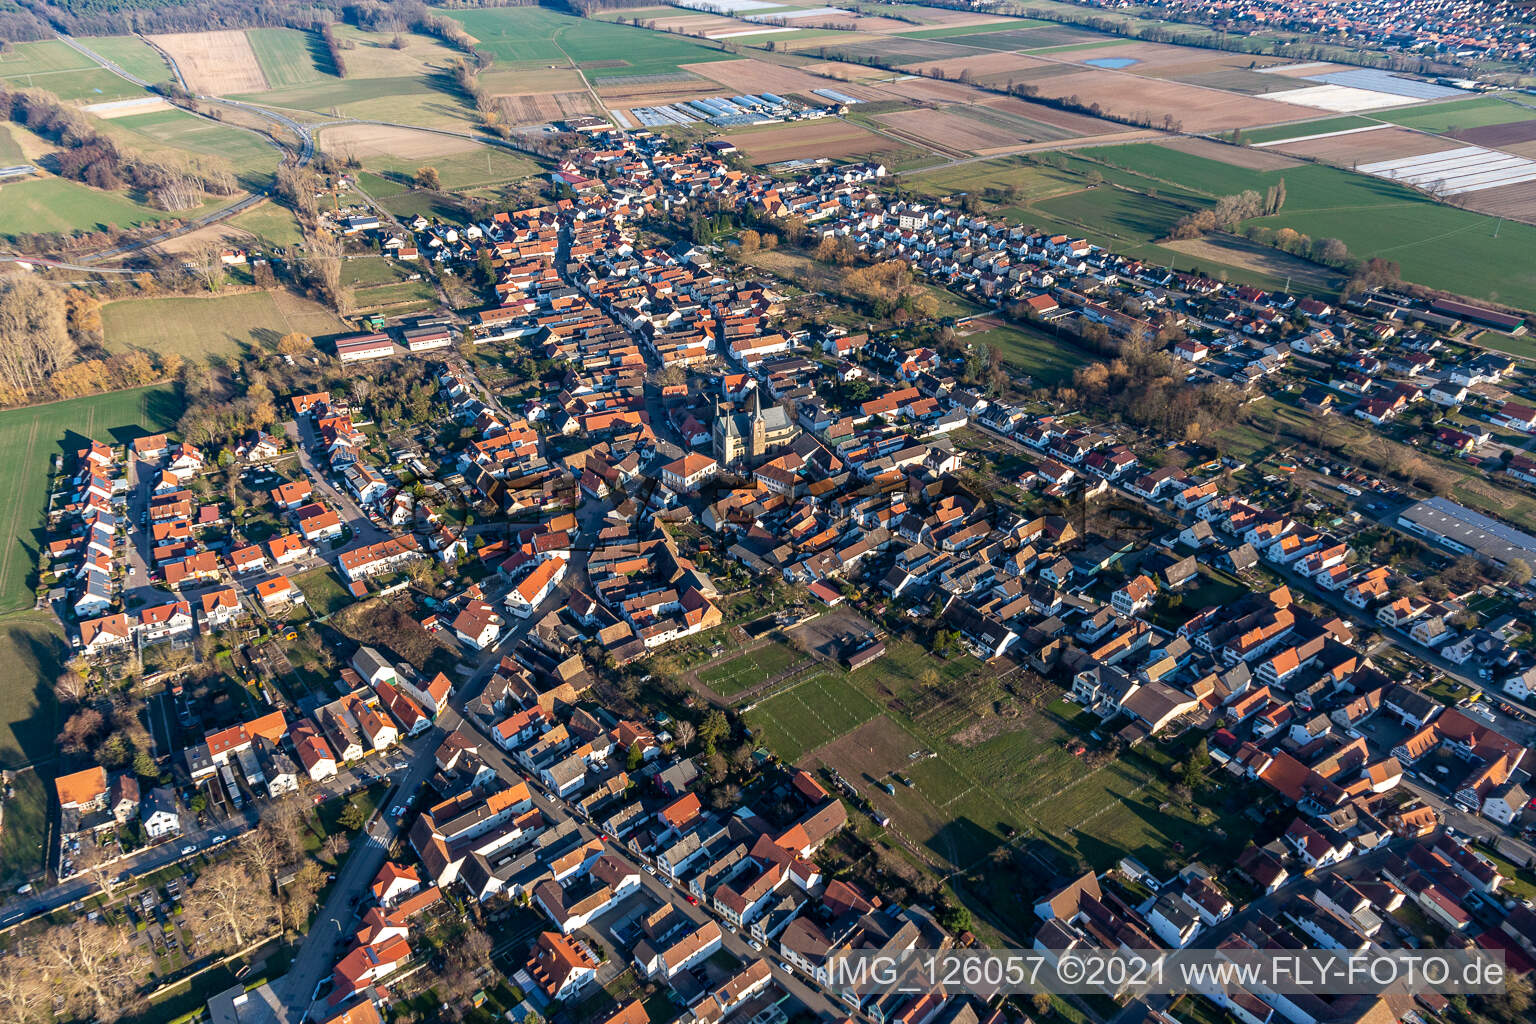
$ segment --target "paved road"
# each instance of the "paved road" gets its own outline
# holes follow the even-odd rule
[[[254,825],[257,819],[257,809],[249,805],[243,813],[185,833],[172,841],[145,850],[123,859],[116,867],[119,885],[216,846],[215,837],[222,837],[226,841],[241,834]],[[51,888],[10,900],[0,912],[0,930],[8,929],[42,914],[50,913],[96,893],[100,888],[85,875],[77,875]],[[182,851],[191,848],[191,854]]]
[[[351,497],[333,485],[316,456],[321,451],[319,439],[311,419],[307,415],[285,422],[284,429],[288,437],[300,442],[297,447],[301,467],[312,484],[315,491],[337,510],[353,535],[346,550],[368,545],[388,538],[392,534],[374,525]]]

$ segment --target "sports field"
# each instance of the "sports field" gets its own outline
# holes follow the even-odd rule
[[[844,673],[825,668],[798,679],[793,687],[763,702],[746,715],[757,740],[791,763],[799,761],[802,755],[836,739],[879,714],[880,708],[867,696],[849,684]]]
[[[754,687],[781,673],[804,658],[802,653],[782,643],[774,642],[699,672],[699,679],[718,695],[728,698]]]
[[[581,19],[536,7],[443,11],[479,40],[478,48],[490,53],[499,63],[562,63],[567,59],[584,68],[590,78],[656,74],[676,70],[680,64],[720,58],[721,50],[671,35],[589,19]]]
[[[209,360],[233,359],[250,348],[271,348],[285,334],[297,330],[313,337],[342,332],[346,325],[313,302],[282,293],[253,292],[223,296],[132,299],[109,303],[102,310],[106,349],[114,353],[140,348],[160,353],[174,352],[186,359]]]
[[[0,614],[31,608],[34,602],[31,582],[40,549],[40,532],[44,519],[50,463],[55,455],[76,450],[91,438],[118,443],[172,425],[181,413],[180,402],[171,386],[160,385],[0,412],[0,450],[7,454],[0,472],[0,539]]]

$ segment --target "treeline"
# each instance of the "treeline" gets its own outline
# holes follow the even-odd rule
[[[154,160],[120,148],[116,142],[98,132],[85,115],[62,104],[55,96],[42,90],[0,91],[0,117],[15,122],[62,147],[54,159],[57,174],[110,192],[130,187],[143,193],[150,205],[169,212],[200,207],[206,195],[229,196],[240,190],[230,164],[222,158],[190,155],[173,163],[162,157]]]
[[[346,77],[345,61],[342,52],[342,46],[335,33],[333,24],[325,23],[320,28],[320,35],[337,77]]]
[[[285,27],[308,31],[335,22],[350,23],[369,30],[383,22],[433,35],[466,52],[471,42],[457,23],[434,13],[418,0],[222,0],[218,4],[193,0],[18,0],[0,3],[0,40],[21,41],[49,39],[59,32],[80,36],[100,36],[139,33],[165,33],[263,27]],[[457,8],[534,6],[536,0],[449,0],[439,6]]]
[[[1169,238],[1176,240],[1197,238],[1219,228],[1235,234],[1243,221],[1280,212],[1286,200],[1285,183],[1283,177],[1262,195],[1253,189],[1241,193],[1220,197],[1214,207],[1200,209],[1178,220],[1170,231]]]

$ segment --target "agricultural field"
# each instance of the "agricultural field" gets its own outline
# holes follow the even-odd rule
[[[127,72],[151,83],[169,81],[172,77],[171,69],[162,55],[146,42],[135,36],[113,36],[109,37],[92,37],[86,44],[90,50],[121,67]]]
[[[722,138],[737,146],[746,157],[756,163],[767,164],[790,160],[823,157],[848,160],[883,160],[889,163],[923,156],[923,150],[916,146],[902,143],[846,121],[835,119],[751,128],[726,134]]]
[[[195,92],[216,95],[263,92],[269,85],[246,33],[238,30],[223,30],[167,34],[148,37],[175,61],[187,86]]]
[[[26,162],[26,157],[13,135],[8,124],[0,123],[0,165],[9,166]]]
[[[343,332],[347,326],[311,301],[287,295],[281,305],[273,292],[254,292],[222,296],[174,298],[131,299],[105,304],[102,313],[106,348],[113,353],[140,348],[162,353],[173,352],[187,359],[209,361],[232,360],[251,348],[272,348],[281,336],[296,330],[314,337]]]
[[[607,77],[657,74],[675,71],[681,64],[709,59],[720,54],[718,49],[670,35],[594,20],[580,19],[543,8],[527,7],[450,11],[444,13],[460,22],[498,62],[558,64],[572,63],[584,69],[595,82]]]
[[[303,240],[298,224],[291,211],[284,207],[268,202],[242,212],[224,223],[230,226],[251,233],[261,244],[285,247],[298,244]]]
[[[418,76],[447,67],[453,60],[463,57],[461,53],[433,38],[409,32],[400,32],[399,37],[405,45],[397,50],[393,45],[395,34],[365,32],[350,26],[337,24],[332,29],[343,45],[353,44],[342,51],[347,78],[388,78]]]
[[[129,148],[151,156],[189,152],[228,160],[243,186],[254,191],[270,187],[274,171],[281,158],[281,153],[262,137],[252,132],[214,122],[172,107],[100,120],[98,130]]]
[[[393,194],[408,182],[420,167],[427,165],[437,168],[444,189],[455,190],[514,181],[539,172],[539,164],[526,155],[494,146],[432,133],[368,125],[345,125],[323,130],[319,136],[319,148],[339,155],[355,157],[366,169],[397,184],[383,194]],[[364,187],[373,194],[373,186],[365,181]]]
[[[274,89],[303,85],[336,77],[323,42],[318,33],[284,28],[253,28],[246,31],[250,47],[269,86]]]
[[[5,471],[0,477],[0,525],[4,552],[0,554],[0,614],[30,609],[34,603],[31,581],[40,549],[40,532],[44,519],[49,473],[53,456],[78,450],[89,438],[118,443],[171,426],[182,412],[173,387],[160,385],[0,412],[0,449],[8,453]]]
[[[804,658],[801,652],[776,641],[698,672],[699,680],[720,696],[728,699],[759,685],[783,672]]]
[[[1534,113],[1530,107],[1493,97],[1480,97],[1472,99],[1441,103],[1408,111],[1398,111],[1383,115],[1379,118],[1405,127],[1434,132],[1452,132],[1464,129],[1504,124],[1532,119]]]
[[[5,184],[4,199],[0,204],[0,236],[13,236],[18,234],[88,231],[102,230],[111,225],[126,228],[158,223],[172,218],[172,214],[140,204],[122,193],[101,191],[69,180],[46,176]],[[206,204],[201,212],[210,212],[226,201]],[[199,211],[187,211],[174,216],[185,216]]]
[[[1182,208],[1168,199],[1176,187],[1213,197],[1250,189],[1264,190],[1284,177],[1289,197],[1282,212],[1256,222],[1273,228],[1289,227],[1313,237],[1338,237],[1357,256],[1378,256],[1398,262],[1406,279],[1472,297],[1536,308],[1536,267],[1523,255],[1536,250],[1536,226],[1505,222],[1494,237],[1495,221],[1491,217],[1441,204],[1403,186],[1334,168],[1312,165],[1259,173],[1155,144],[1086,149],[1083,155],[1132,172],[1143,179],[1141,187],[1158,190],[1159,200],[1138,196],[1136,202],[1108,200],[1100,213],[1071,196],[1039,204],[1038,208],[1081,224],[1095,224],[1118,239],[1145,243],[1165,233]]]

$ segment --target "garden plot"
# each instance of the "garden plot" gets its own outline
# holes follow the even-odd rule
[[[1458,195],[1536,181],[1536,161],[1475,146],[1471,146],[1417,156],[1400,158],[1358,165],[1360,172],[1426,189],[1437,195]]]

